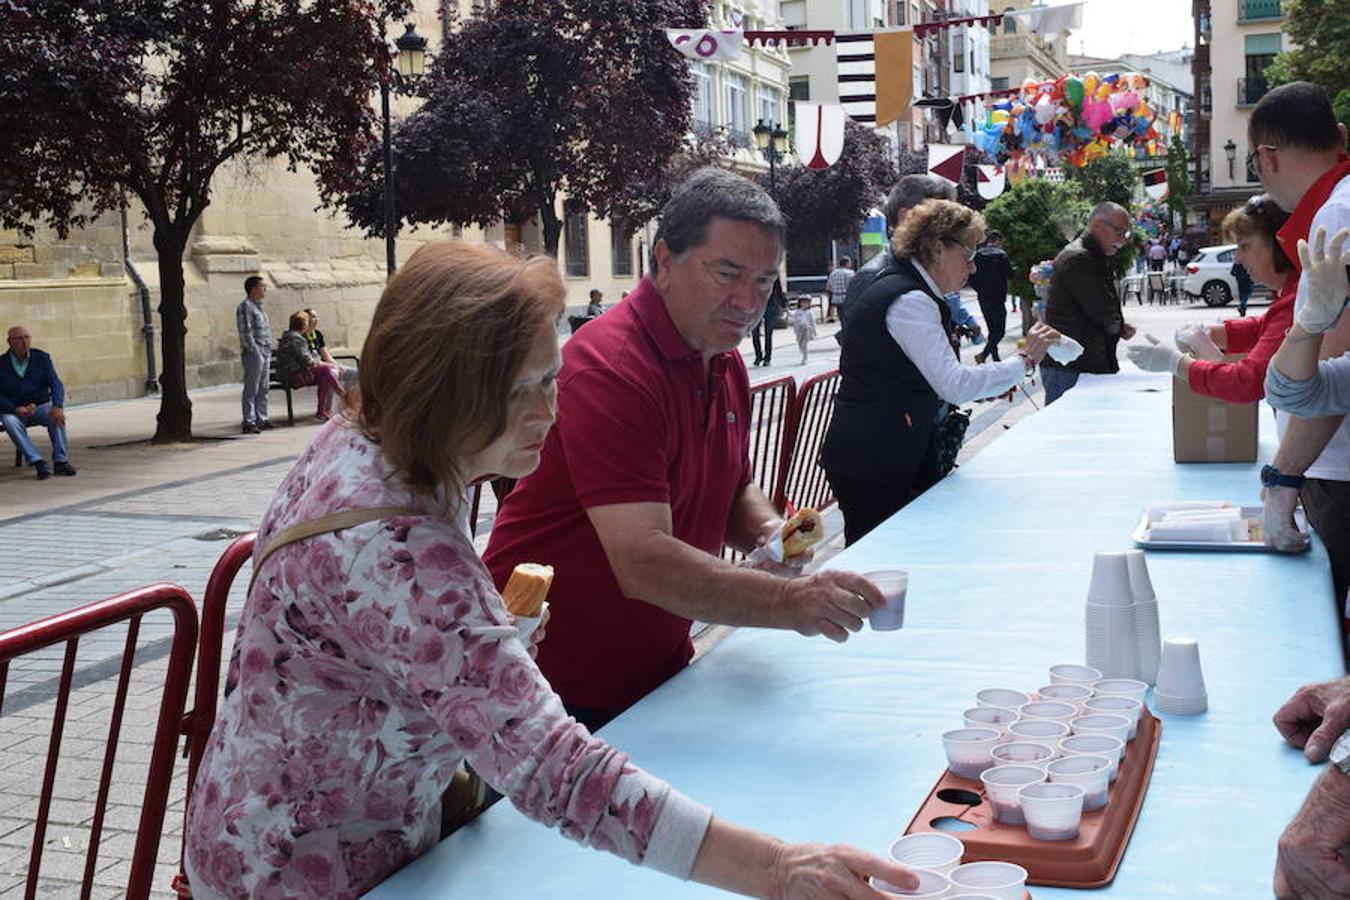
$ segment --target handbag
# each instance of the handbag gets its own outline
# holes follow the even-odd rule
[[[971,420],[971,414],[949,403],[947,416],[935,427],[933,439],[938,480],[942,478],[958,467],[957,458]]]

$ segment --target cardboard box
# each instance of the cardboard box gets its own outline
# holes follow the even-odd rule
[[[1184,380],[1173,378],[1173,437],[1174,459],[1177,463],[1194,462],[1252,462],[1257,460],[1259,403],[1235,404],[1195,393]]]

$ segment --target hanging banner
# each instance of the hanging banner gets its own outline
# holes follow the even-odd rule
[[[838,87],[840,104],[848,117],[862,124],[872,125],[876,123],[877,95],[874,36],[871,32],[837,33],[835,39]]]
[[[963,169],[965,149],[964,145],[928,144],[928,173],[944,179],[955,185],[961,181]]]
[[[1040,6],[1019,10],[1008,10],[1004,15],[1024,20],[1029,30],[1047,41],[1054,41],[1062,32],[1082,27],[1083,0],[1054,6]]]
[[[687,58],[700,61],[719,60],[734,60],[740,57],[744,34],[738,29],[726,30],[692,29],[666,29],[666,35],[672,46]]]
[[[859,239],[861,246],[865,248],[872,247],[874,253],[885,248],[887,243],[886,234],[886,223],[884,215],[877,210],[873,210],[865,221]]]
[[[976,165],[977,177],[977,190],[980,197],[986,200],[994,200],[1003,193],[1006,187],[1006,174],[1003,167],[990,165]]]
[[[826,105],[795,101],[795,126],[794,145],[798,156],[809,169],[824,169],[834,164],[842,154],[846,116],[842,106],[832,104]]]
[[[1169,196],[1170,190],[1166,169],[1161,168],[1143,172],[1142,177],[1146,195],[1156,201],[1163,201]]]
[[[874,39],[876,96],[874,125],[879,126],[887,125],[899,119],[911,105],[913,87],[913,33],[909,30],[875,32]]]

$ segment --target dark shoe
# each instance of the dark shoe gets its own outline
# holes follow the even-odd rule
[[[40,460],[33,464],[38,480],[45,480],[51,477],[51,471],[45,461]]]
[[[247,434],[259,434],[260,432],[259,427],[252,423],[245,423],[242,427],[242,433]]]
[[[276,427],[268,420],[261,420],[257,425],[258,429],[263,430],[271,430]]]
[[[759,366],[763,364],[762,358],[757,357],[752,364],[754,366]]]
[[[54,473],[59,476],[75,476],[77,473],[76,469],[67,461],[59,461],[54,463]]]

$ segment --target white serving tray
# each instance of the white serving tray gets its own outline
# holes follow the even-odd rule
[[[1151,540],[1147,511],[1145,510],[1141,515],[1131,535],[1133,541],[1139,548],[1161,550],[1190,550],[1244,552],[1278,552],[1261,541],[1238,541],[1228,542]],[[1241,508],[1242,519],[1247,520],[1255,519],[1258,523],[1262,520],[1263,510],[1260,506],[1251,507],[1245,506]],[[1295,511],[1295,523],[1301,532],[1308,534],[1306,518],[1302,509]]]

